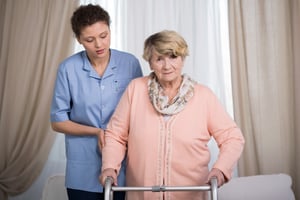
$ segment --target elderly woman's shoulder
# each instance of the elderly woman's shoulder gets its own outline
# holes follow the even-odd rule
[[[139,77],[132,79],[130,83],[131,87],[134,86],[139,86],[139,87],[147,85],[149,78],[148,76],[141,76],[143,77]]]
[[[148,82],[149,78],[148,76],[141,76],[143,77],[138,77],[133,79],[131,82],[135,82],[133,83],[138,84]]]
[[[214,95],[214,93],[211,88],[206,85],[199,83],[197,83],[194,88],[195,93],[199,93],[203,95],[203,94],[210,95]]]
[[[142,77],[139,77],[131,80],[126,90],[127,90],[128,93],[146,93],[148,90],[148,77],[146,76]]]
[[[197,83],[195,84],[195,88],[196,90],[207,91],[213,91],[209,88],[210,87],[206,85],[201,83]]]

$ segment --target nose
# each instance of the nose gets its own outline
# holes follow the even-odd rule
[[[101,39],[97,39],[99,38],[95,39],[95,43],[94,44],[96,48],[100,47],[101,45]]]
[[[166,69],[170,68],[174,65],[172,65],[172,61],[169,57],[165,57],[164,62],[163,68],[164,67]]]

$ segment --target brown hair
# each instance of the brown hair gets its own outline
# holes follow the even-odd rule
[[[81,30],[85,27],[93,24],[100,21],[105,22],[109,27],[110,25],[110,17],[108,13],[108,12],[98,5],[95,5],[90,4],[86,5],[82,5],[77,8],[73,13],[73,15],[71,18],[71,23],[73,32],[77,38],[81,35]]]

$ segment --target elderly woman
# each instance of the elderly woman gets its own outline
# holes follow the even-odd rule
[[[117,177],[123,158],[127,153],[126,185],[131,186],[149,186],[158,185],[181,186],[202,185],[209,182],[211,177],[216,176],[219,186],[230,180],[235,166],[242,152],[244,144],[244,139],[240,130],[232,119],[226,112],[217,98],[210,89],[193,81],[188,75],[182,73],[185,58],[188,54],[188,47],[184,39],[177,33],[173,31],[163,31],[154,34],[147,38],[144,45],[144,58],[149,64],[152,71],[149,76],[135,79],[130,83],[120,101],[107,127],[105,137],[105,146],[102,153],[103,159],[102,172],[100,178],[101,183],[104,184],[105,178],[109,176],[113,177],[115,186],[117,183]],[[156,199],[173,200],[201,200],[206,198],[205,192],[185,191],[183,192],[165,192],[161,193],[143,192],[127,192],[127,200],[152,200]],[[212,137],[215,139],[220,149],[220,154],[211,171],[209,171],[208,164],[210,160],[210,154],[207,144]]]

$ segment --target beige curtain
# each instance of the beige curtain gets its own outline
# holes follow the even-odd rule
[[[293,44],[294,66],[294,83],[295,105],[295,109],[294,107],[295,113],[295,136],[294,140],[295,146],[295,153],[296,157],[294,159],[295,164],[294,187],[297,199],[300,199],[300,77],[300,56],[299,58],[300,52],[300,36],[299,38],[300,32],[300,0],[293,0],[291,5],[292,7],[292,24],[293,24],[292,28],[293,38],[292,37]]]
[[[299,145],[300,141],[299,134],[299,116],[295,110],[298,109],[299,114],[299,60],[296,60],[299,55],[299,37],[300,33],[299,28],[299,15],[300,9],[299,4],[299,0],[229,0],[229,19],[231,58],[232,70],[233,93],[235,117],[243,132],[246,140],[245,150],[239,163],[239,175],[243,176],[248,175],[279,173],[286,173],[292,176],[293,180],[293,187],[297,197],[300,198],[300,178],[299,174],[300,164],[299,154],[300,152]],[[296,70],[298,76],[294,76]],[[298,100],[294,100],[297,96]]]
[[[49,114],[52,92],[58,64],[62,59],[71,54],[72,50],[72,44],[74,40],[70,26],[70,17],[74,9],[79,3],[75,0],[64,1],[60,0],[1,0],[0,5],[0,139],[0,200],[6,200],[7,196],[20,194],[30,187],[30,186],[40,173],[48,156],[48,154],[53,142],[54,134],[45,134],[50,132]]]

